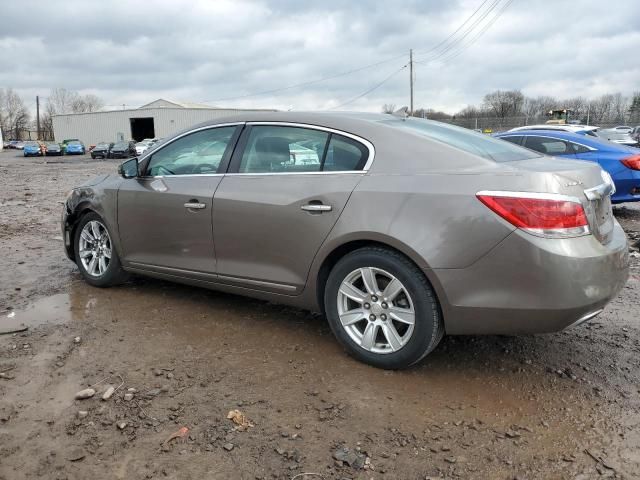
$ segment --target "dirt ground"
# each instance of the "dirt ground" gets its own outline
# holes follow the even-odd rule
[[[0,154],[0,327],[19,320],[30,327],[24,333],[0,335],[0,479],[170,478],[175,479],[414,479],[437,478],[488,479],[553,479],[640,478],[640,259],[633,255],[631,279],[618,297],[592,322],[564,333],[518,337],[448,337],[419,367],[399,372],[382,371],[356,362],[341,351],[321,316],[260,301],[137,277],[120,288],[98,289],[88,286],[64,254],[59,226],[61,204],[68,189],[95,174],[115,171],[116,162],[64,157],[48,164],[8,151]],[[634,242],[640,238],[640,206],[625,205],[614,211]],[[238,430],[226,414],[238,408],[254,426]],[[93,385],[98,394],[86,400],[74,400],[76,392]],[[109,400],[100,400],[108,385],[119,387]],[[189,429],[183,437],[162,443],[183,426]]]

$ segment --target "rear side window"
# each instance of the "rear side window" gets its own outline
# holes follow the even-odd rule
[[[582,145],[571,142],[569,142],[570,145],[573,150],[573,152],[578,154],[582,153],[586,153],[592,150]]]
[[[467,129],[439,122],[413,118],[401,120],[397,119],[383,120],[381,123],[444,143],[462,150],[496,162],[507,162],[531,159],[540,157],[535,153],[523,148],[493,137]]]
[[[323,171],[349,171],[362,170],[366,163],[368,156],[368,151],[366,147],[360,143],[347,137],[335,134],[332,134],[329,143],[323,165]]]

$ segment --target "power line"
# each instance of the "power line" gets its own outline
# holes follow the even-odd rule
[[[423,62],[428,61],[432,61],[442,57],[455,48],[470,34],[474,31],[477,26],[482,23],[487,16],[497,7],[502,0],[494,0],[492,4],[465,30],[461,36],[457,38],[439,52],[429,58],[424,58],[419,61]]]
[[[515,0],[507,0],[496,13],[482,28],[477,34],[469,39],[465,42],[459,45],[460,48],[454,51],[450,54],[439,58],[442,62],[446,63],[462,54],[467,47],[476,41],[496,22],[505,11]],[[433,59],[426,62],[414,62],[422,65],[426,65],[436,59]]]
[[[451,38],[466,25],[466,23],[470,21],[477,13],[489,0],[484,0],[476,10],[453,32],[447,37],[439,43],[433,47],[426,51],[421,53],[418,51],[414,52],[418,55],[425,55],[437,49]]]
[[[343,103],[331,108],[331,111],[348,105],[372,92],[381,86],[408,66],[409,64],[407,63],[397,70],[396,70],[381,81],[373,86],[362,93],[358,95]]]
[[[336,74],[309,81],[308,81],[268,90],[231,97],[227,97],[213,100],[207,100],[200,103],[209,103],[226,101],[270,94],[292,89],[311,85],[354,73],[387,63],[405,56],[403,54],[378,62],[360,67]]]

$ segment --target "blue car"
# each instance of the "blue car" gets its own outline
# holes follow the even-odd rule
[[[66,144],[65,153],[68,154],[85,154],[86,149],[85,148],[84,144],[78,141],[72,141]]]
[[[24,157],[33,156],[41,156],[42,152],[41,147],[39,143],[34,141],[29,141],[24,143],[23,153]]]
[[[511,131],[497,134],[493,136],[544,154],[558,157],[589,161],[597,163],[610,174],[615,184],[616,192],[611,199],[613,203],[640,201],[640,149],[617,144],[591,136],[563,131],[545,130],[531,130]]]

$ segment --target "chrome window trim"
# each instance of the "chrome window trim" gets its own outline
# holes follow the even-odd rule
[[[246,125],[246,122],[231,122],[229,123],[225,123],[205,126],[193,129],[183,133],[173,138],[165,144],[162,144],[157,150],[153,149],[147,153],[146,151],[142,157],[138,158],[138,165],[149,157],[163,149],[181,138],[194,133],[205,130],[225,127]],[[184,175],[158,176],[143,176],[137,177],[142,179],[151,178],[180,177],[193,176],[222,176],[225,174],[188,174]]]
[[[349,173],[367,173],[372,165],[375,155],[375,147],[371,142],[359,136],[333,128],[311,124],[293,122],[273,121],[250,121],[245,124],[249,126],[279,126],[299,128],[304,128],[323,131],[330,133],[334,133],[351,139],[363,145],[367,148],[369,154],[366,162],[361,170],[331,171],[305,172],[283,172],[245,173],[231,173],[227,175],[279,175],[283,174],[287,175],[324,174]]]
[[[489,196],[522,198],[528,198],[548,200],[567,201],[574,203],[582,204],[581,200],[577,197],[563,194],[552,193],[534,192],[508,191],[496,191],[484,190],[476,193],[476,196],[480,196],[484,195]]]
[[[527,138],[532,137],[536,137],[545,138],[553,140],[576,144],[588,149],[588,150],[593,151],[597,151],[597,149],[587,145],[577,142],[573,140],[570,140],[542,135],[534,134],[536,135],[521,135]],[[525,139],[524,145],[521,145],[526,147],[526,141]],[[547,154],[545,155],[553,156],[555,156],[551,154]],[[567,133],[571,133],[573,132],[569,132]]]
[[[364,175],[366,172],[362,170],[350,170],[348,171],[324,171],[302,172],[265,172],[261,173],[257,172],[239,173],[227,173],[226,176],[261,176],[294,175],[319,175],[342,174],[351,174]]]
[[[217,173],[215,174],[193,174],[171,175],[166,175],[150,176],[138,177],[141,179],[168,179],[175,178],[198,177],[221,177],[226,175],[222,173]]]

